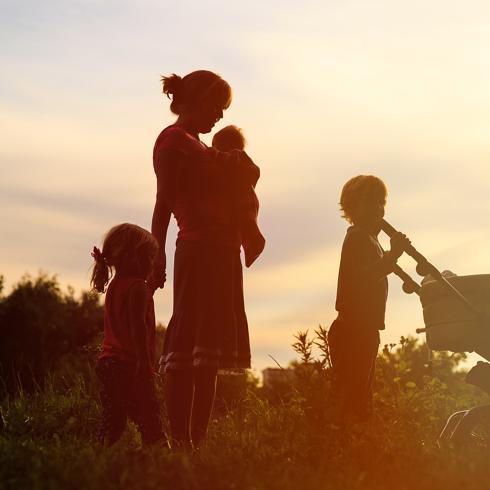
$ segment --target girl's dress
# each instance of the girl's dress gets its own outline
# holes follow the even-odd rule
[[[128,417],[138,425],[144,443],[153,443],[165,437],[161,423],[159,406],[156,395],[153,377],[146,372],[138,373],[136,369],[138,358],[132,331],[128,306],[129,291],[135,284],[143,282],[142,278],[116,275],[109,285],[106,295],[104,322],[104,339],[102,345],[102,351],[97,364],[96,371],[101,383],[102,418],[99,433],[100,440],[113,443],[120,437],[125,428]],[[155,355],[155,321],[153,299],[150,299],[146,315],[148,351],[153,362]]]
[[[242,267],[240,256],[241,237],[238,224],[233,218],[233,206],[230,200],[230,187],[234,187],[240,179],[252,182],[257,176],[258,169],[251,161],[245,164],[237,160],[236,165],[223,165],[204,144],[180,127],[170,126],[159,135],[154,147],[154,167],[160,181],[164,181],[165,192],[179,228],[174,261],[174,297],[173,312],[166,334],[163,351],[160,362],[164,370],[188,369],[194,367],[207,367],[231,370],[250,367],[250,348],[248,326],[244,305]],[[181,152],[180,167],[158,168],[158,152],[169,149]]]

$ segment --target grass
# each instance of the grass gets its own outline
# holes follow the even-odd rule
[[[386,348],[379,356],[375,398],[376,416],[370,425],[353,426],[347,431],[342,431],[328,423],[328,367],[310,358],[308,363],[296,363],[296,380],[275,390],[274,396],[251,383],[235,391],[222,386],[222,393],[213,418],[206,445],[194,453],[171,452],[160,446],[143,448],[136,429],[130,424],[122,439],[111,448],[103,449],[97,445],[95,435],[100,408],[92,378],[73,375],[67,383],[64,370],[62,381],[53,374],[42,387],[30,394],[20,392],[3,400],[0,406],[0,489],[186,489],[248,489],[252,490],[327,489],[485,489],[490,479],[489,453],[479,450],[440,450],[434,442],[446,418],[452,411],[484,402],[488,398],[476,389],[465,384],[462,374],[454,369],[462,359],[441,354],[431,365],[427,365],[424,347],[406,338],[398,348]]]

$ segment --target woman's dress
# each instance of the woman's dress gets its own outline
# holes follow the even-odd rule
[[[233,207],[230,201],[230,188],[234,187],[238,179],[255,179],[258,168],[250,161],[250,165],[240,163],[225,165],[222,160],[213,157],[213,152],[204,144],[180,127],[170,126],[163,130],[157,139],[154,150],[154,167],[171,207],[179,228],[175,254],[173,292],[174,290],[173,313],[167,329],[160,363],[164,371],[186,369],[194,367],[208,367],[229,370],[249,368],[251,355],[247,320],[244,304],[242,266],[240,256],[240,227],[233,218]],[[167,168],[159,168],[158,153],[164,149],[177,151],[182,154],[178,164],[167,164]]]

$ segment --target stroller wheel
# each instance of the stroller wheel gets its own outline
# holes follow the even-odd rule
[[[486,405],[473,408],[467,411],[460,420],[449,439],[457,446],[467,448],[472,447],[481,449],[490,450],[490,405]]]
[[[449,445],[452,439],[453,435],[455,431],[462,419],[466,414],[468,410],[464,410],[453,413],[448,419],[445,425],[438,438],[437,443],[439,447],[443,447]]]

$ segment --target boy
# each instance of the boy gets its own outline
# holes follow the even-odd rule
[[[336,304],[338,315],[330,329],[328,337],[334,376],[332,386],[333,395],[336,399],[339,420],[347,417],[365,420],[371,415],[372,405],[372,385],[376,358],[380,340],[379,331],[385,328],[384,320],[388,289],[387,277],[393,270],[397,260],[410,243],[406,236],[400,233],[391,238],[391,250],[384,253],[377,239],[380,230],[386,202],[387,190],[383,181],[375,176],[367,175],[360,175],[351,179],[344,185],[340,200],[340,204],[343,216],[351,225],[348,229],[343,243],[339,271]]]
[[[235,210],[240,224],[241,239],[245,257],[245,264],[249,268],[262,252],[265,246],[265,240],[259,229],[257,222],[259,203],[253,187],[249,189],[245,189],[245,192],[240,194],[253,201],[253,207],[254,211],[253,215],[244,215],[243,210],[252,208],[244,203],[239,202],[235,204],[236,208]],[[244,150],[246,142],[241,129],[233,125],[229,125],[217,132],[214,136],[212,142],[212,147],[222,152],[230,152],[234,150]]]

